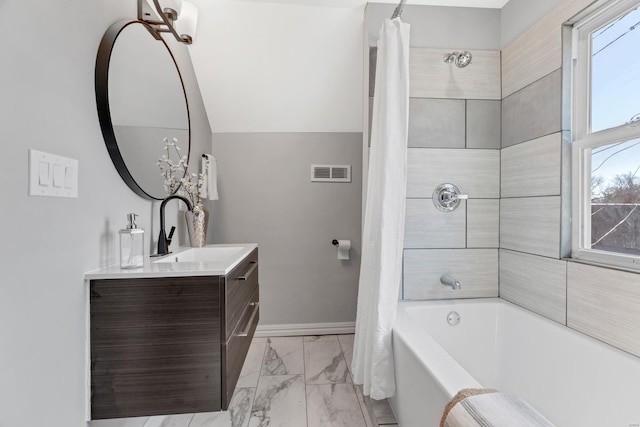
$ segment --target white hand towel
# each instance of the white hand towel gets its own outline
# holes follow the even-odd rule
[[[209,198],[209,200],[218,200],[219,198],[217,186],[217,162],[214,156],[210,154],[202,154],[202,173],[206,174],[207,178],[203,187],[201,191],[201,196],[204,198]]]
[[[201,166],[200,173],[206,176],[200,190],[200,197],[204,199],[208,198],[208,185],[209,165],[209,161],[206,155],[207,154],[203,154],[201,160]]]

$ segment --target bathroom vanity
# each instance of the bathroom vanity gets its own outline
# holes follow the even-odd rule
[[[259,318],[258,249],[256,244],[240,245],[208,245],[202,248],[185,248],[159,259],[148,259],[142,269],[123,270],[116,267],[93,271],[84,275],[89,287],[90,419],[100,419],[227,410]]]

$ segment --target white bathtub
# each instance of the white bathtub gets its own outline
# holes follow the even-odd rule
[[[445,404],[461,389],[485,387],[513,393],[523,398],[559,427],[621,427],[640,426],[640,359],[500,299],[466,300],[418,302],[401,302],[393,334],[397,395],[389,400],[401,427],[437,427]],[[448,325],[447,316],[452,310],[460,314],[461,322],[456,326]]]

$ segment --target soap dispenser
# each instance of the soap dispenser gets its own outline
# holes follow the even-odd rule
[[[125,229],[121,229],[119,232],[120,236],[120,267],[124,269],[137,268],[143,267],[144,259],[144,230],[136,226],[135,219],[138,215],[134,213],[128,213],[127,218],[128,222]]]

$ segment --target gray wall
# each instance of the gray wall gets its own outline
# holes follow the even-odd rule
[[[213,241],[217,243],[258,242],[260,251],[261,325],[294,325],[318,323],[353,322],[355,318],[361,245],[360,238],[361,219],[362,163],[361,133],[215,133],[213,137],[213,150],[218,166],[220,200],[213,202],[212,222]],[[310,164],[352,165],[352,183],[310,182]],[[352,241],[351,260],[338,261],[336,248],[330,243],[334,239],[348,239]]]
[[[408,4],[403,8],[402,21],[411,24],[410,43],[411,47],[456,48],[491,50],[500,49],[500,9],[432,6],[419,6]],[[377,3],[367,3],[365,16],[369,42],[369,46],[375,46],[380,28],[384,20],[391,17],[396,5]]]
[[[560,0],[538,0],[534,1],[528,0],[509,0],[501,10],[500,15],[501,45],[504,46],[512,42],[515,38],[548,13],[557,5],[562,1]]]
[[[318,323],[352,330],[355,322],[360,250],[361,182],[362,148],[359,144],[362,128],[362,15],[364,7],[353,3],[349,7],[333,2],[290,2],[268,1],[212,2],[198,1],[204,25],[199,25],[197,38],[190,50],[201,85],[213,132],[212,154],[217,158],[220,200],[213,202],[210,242],[257,242],[260,246],[261,315],[259,333],[281,333],[301,326],[317,331]],[[310,167],[312,163],[351,164],[353,179],[351,183],[310,183]],[[330,244],[333,238],[352,240],[352,259],[346,264],[337,260],[337,249]]]
[[[135,2],[122,0],[72,1],[65,2],[5,0],[0,3],[0,27],[2,62],[0,66],[0,127],[3,139],[3,166],[0,172],[0,182],[5,192],[0,213],[3,243],[0,247],[0,370],[0,425],[4,427],[28,427],[42,425],[61,427],[85,427],[85,331],[86,325],[84,272],[116,261],[118,248],[117,231],[124,225],[128,211],[141,214],[139,223],[150,233],[152,217],[157,217],[156,208],[130,191],[120,178],[111,162],[103,142],[96,113],[94,89],[94,67],[98,45],[105,30],[115,21],[136,17]],[[79,159],[79,199],[64,199],[28,196],[28,147]],[[211,135],[186,54],[183,47],[178,55],[187,80],[192,108],[195,140],[209,148]]]

